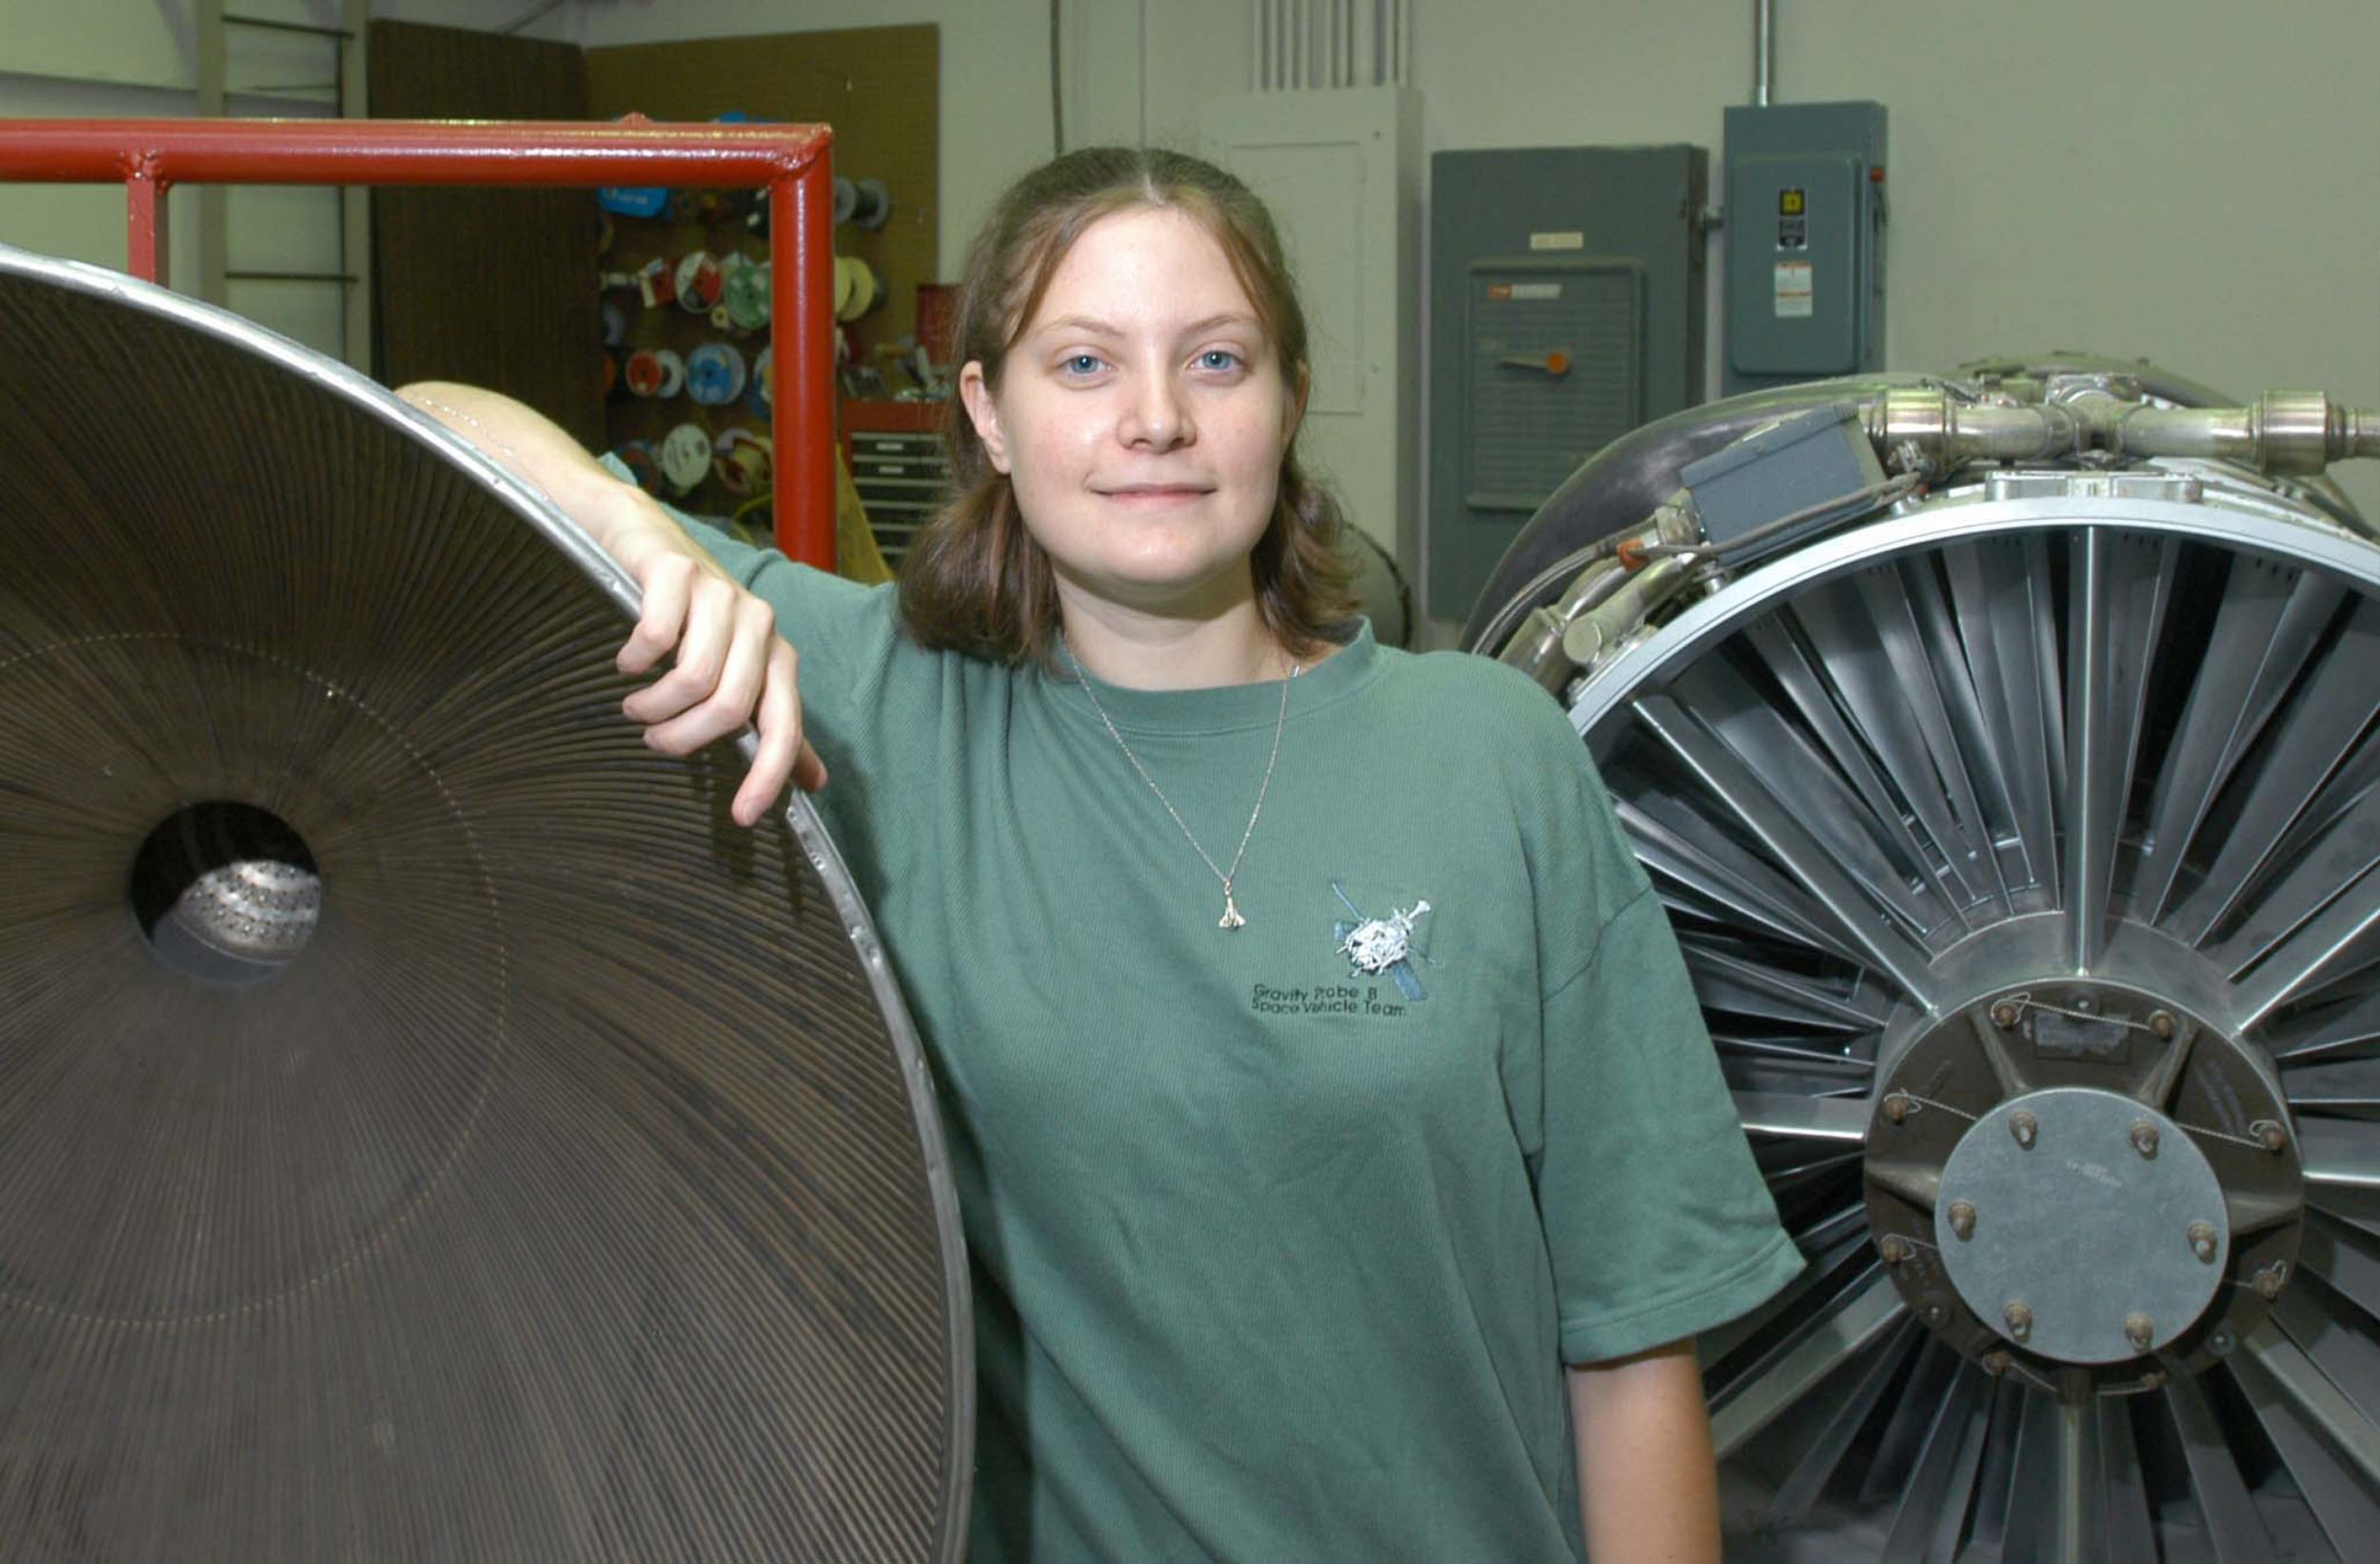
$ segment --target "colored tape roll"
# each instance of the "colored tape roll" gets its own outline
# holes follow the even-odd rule
[[[857,277],[846,258],[836,257],[833,267],[833,292],[832,314],[838,322],[855,318],[849,313],[857,286]]]
[[[838,256],[835,261],[835,320],[847,323],[858,320],[876,307],[883,298],[882,285],[867,263],[857,257]]]
[[[696,249],[679,261],[675,276],[675,289],[678,304],[689,312],[706,313],[719,303],[724,279],[717,261],[707,250]]]
[[[671,488],[682,496],[699,485],[711,470],[712,451],[709,436],[698,424],[684,423],[673,427],[663,441],[659,454],[662,475]]]
[[[765,263],[738,268],[727,276],[724,303],[733,328],[744,331],[756,331],[769,325],[771,310],[772,268]]]
[[[664,259],[656,258],[645,264],[636,273],[636,283],[646,307],[658,307],[673,301],[676,296],[675,269]]]
[[[725,406],[743,395],[747,376],[745,359],[740,350],[727,343],[708,342],[695,348],[686,360],[686,393],[691,400],[702,406]]]
[[[773,472],[773,445],[767,438],[737,426],[722,432],[714,442],[713,473],[724,489],[739,498],[768,491]]]
[[[881,229],[891,217],[892,202],[887,188],[882,181],[874,178],[863,178],[856,181],[854,208],[849,220],[862,228],[872,230]]]
[[[749,377],[746,403],[755,415],[764,419],[770,416],[773,397],[773,347],[764,347],[753,363]]]
[[[685,377],[685,366],[683,357],[671,348],[654,349],[654,355],[661,371],[661,381],[653,395],[661,400],[676,397],[684,387]]]
[[[640,399],[659,396],[664,374],[658,352],[648,349],[641,349],[629,355],[624,367],[624,381],[629,392]]]

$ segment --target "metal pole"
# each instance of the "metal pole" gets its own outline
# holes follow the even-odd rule
[[[1755,63],[1754,106],[1770,107],[1775,72],[1775,30],[1774,0],[1754,0]]]
[[[198,273],[195,296],[216,306],[228,306],[228,188],[219,182],[196,186]],[[222,118],[228,114],[228,39],[223,0],[200,0],[194,17],[198,113],[205,118]]]
[[[156,173],[153,164],[144,161],[125,173],[128,213],[127,247],[127,270],[134,277],[163,285],[169,280],[168,182]]]
[[[769,188],[772,244],[778,248],[771,278],[776,372],[772,407],[775,485],[774,527],[777,544],[787,556],[831,571],[836,564],[833,325],[831,290],[826,281],[832,270],[832,171],[827,158],[815,159],[798,177]]]
[[[371,238],[372,195],[368,189],[347,185],[340,189],[342,269],[356,278],[343,289],[343,356],[351,366],[369,375],[375,368],[373,331],[373,251]],[[368,119],[368,0],[343,0],[342,24],[348,35],[339,49],[340,110],[342,118]]]

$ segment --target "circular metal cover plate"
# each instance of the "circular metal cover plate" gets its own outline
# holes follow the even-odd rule
[[[2223,1281],[2221,1236],[2225,1226],[2224,1190],[2205,1158],[2171,1119],[2117,1093],[2086,1088],[2053,1088],[2008,1099],[1970,1127],[1944,1166],[1935,1230],[1945,1271],[1976,1315],[2043,1356],[2069,1363],[2110,1363],[2164,1347],[2197,1320]],[[2191,1249],[2190,1231],[2204,1222],[2219,1235],[2214,1258],[2204,1261]],[[2131,1140],[2134,1126],[2144,1122],[2157,1130],[2154,1157],[2143,1157]],[[1975,1214],[1971,1234],[1963,1240],[1954,1232],[1948,1213],[1961,1201]],[[2145,1315],[2152,1333],[2145,1348],[2127,1339],[2127,1319]],[[2019,1336],[2005,1322],[2010,1307],[2023,1308],[2028,1326]],[[2019,1115],[2030,1115],[2028,1138],[2013,1132]]]

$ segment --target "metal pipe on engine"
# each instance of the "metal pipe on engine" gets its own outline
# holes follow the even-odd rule
[[[2130,457],[2193,456],[2235,462],[2268,473],[2307,475],[2321,472],[2331,461],[2380,455],[2380,412],[2342,406],[2321,392],[2268,392],[2248,408],[2201,410],[2130,406],[2113,419],[2109,448]]]
[[[2132,460],[2161,457],[2222,460],[2271,474],[2314,475],[2337,460],[2380,456],[2380,410],[2349,407],[2319,392],[2272,392],[2241,408],[2165,408],[2094,391],[2038,406],[1973,405],[1934,387],[1894,388],[1861,405],[1864,426],[1879,451],[1890,459],[1907,452],[1937,475],[1971,461],[2056,461],[2098,451]]]
[[[1670,555],[1655,561],[1630,576],[1594,608],[1573,620],[1562,634],[1562,652],[1577,672],[1592,673],[1597,661],[1643,624],[1651,614],[1689,585],[1690,560]]]
[[[1864,426],[1876,449],[1888,459],[1912,449],[1932,472],[1941,473],[1971,460],[2049,461],[2070,456],[2084,448],[2086,424],[2067,406],[2013,406],[1969,403],[1934,386],[1895,388],[1861,406]]]
[[[1531,609],[1497,653],[1498,661],[1526,673],[1558,697],[1580,668],[1565,650],[1567,634],[1574,622],[1597,610],[1646,564],[1641,550],[1652,547],[1684,545],[1699,537],[1702,528],[1683,492],[1655,510],[1640,525],[1610,535],[1571,557],[1579,571],[1557,601]]]

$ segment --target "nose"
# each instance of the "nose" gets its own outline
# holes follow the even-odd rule
[[[1128,382],[1119,433],[1127,445],[1163,451],[1190,443],[1195,437],[1195,428],[1184,387],[1174,374],[1150,369],[1133,375]]]

